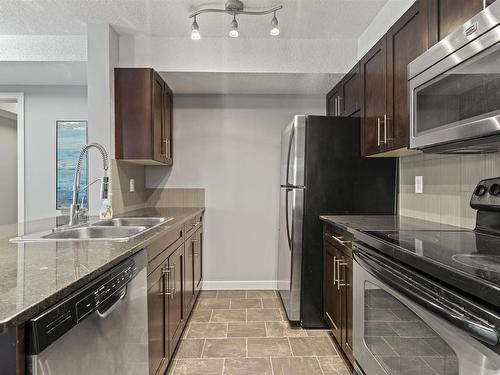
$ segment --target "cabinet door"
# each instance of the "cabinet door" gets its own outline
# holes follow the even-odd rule
[[[194,259],[195,247],[194,236],[193,236],[185,242],[184,259],[185,259],[184,266],[184,308],[185,312],[184,316],[188,316],[190,310],[195,300],[194,285]]]
[[[351,116],[356,116],[360,109],[360,83],[359,64],[356,64],[354,68],[350,72],[346,74],[342,81],[342,88],[341,103],[341,115],[346,117]]]
[[[168,336],[169,356],[172,356],[180,337],[182,329],[182,325],[184,317],[183,303],[183,280],[184,258],[184,246],[181,246],[168,258],[169,274],[166,294],[169,300],[168,307],[168,321],[166,338]]]
[[[153,106],[152,110],[153,116],[153,157],[155,161],[166,163],[166,153],[165,146],[166,148],[164,133],[164,118],[165,114],[164,107],[164,87],[165,83],[158,73],[153,72],[152,95],[152,100]]]
[[[163,124],[162,122],[163,130],[163,135],[164,151],[166,159],[167,164],[172,164],[173,156],[173,144],[172,140],[173,130],[173,120],[172,116],[173,114],[172,110],[173,106],[173,99],[172,94],[168,88],[168,87],[165,83],[164,88],[164,102],[163,109],[164,107]]]
[[[345,354],[351,363],[354,364],[353,347],[353,274],[353,262],[352,258],[344,257],[342,262],[341,275],[342,280],[341,283],[343,289],[344,303],[343,319],[342,326],[343,330],[342,335],[342,348]]]
[[[340,109],[341,101],[341,90],[342,84],[340,81],[327,95],[327,115],[330,116],[340,116],[341,114],[341,107]]]
[[[408,112],[408,88],[407,65],[422,53],[428,49],[429,39],[428,0],[418,0],[412,6],[391,28],[387,34],[387,114],[386,118],[387,124],[384,124],[384,131],[386,128],[388,133],[387,140],[387,150],[393,150],[408,146],[409,113]]]
[[[367,54],[363,58],[360,63],[362,86],[361,115],[361,124],[362,128],[361,141],[362,155],[368,155],[375,154],[384,150],[382,142],[384,138],[384,116],[386,113],[386,84],[387,78],[386,59],[386,36],[377,42]]]
[[[483,0],[431,0],[434,5],[433,11],[437,13],[438,23],[438,36],[440,41],[443,39],[449,34],[483,9]],[[489,0],[485,3],[488,5],[494,1]]]
[[[342,290],[337,287],[337,262],[341,257],[340,252],[326,240],[324,242],[324,306],[324,317],[338,343],[342,344]]]
[[[148,288],[147,294],[148,302],[148,313],[149,367],[149,374],[154,375],[162,365],[167,349],[165,346],[164,334],[165,324],[164,297],[165,279],[163,271],[166,266],[160,266],[147,277]]]
[[[200,227],[192,237],[195,237],[194,256],[194,287],[196,293],[201,289],[202,283],[202,266],[203,244],[203,227]]]

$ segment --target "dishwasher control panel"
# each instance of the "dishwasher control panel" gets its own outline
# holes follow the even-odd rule
[[[79,290],[73,293],[27,323],[27,349],[28,355],[39,353],[81,321],[85,319],[95,311],[98,310],[103,313],[111,306],[125,295],[127,285],[136,275],[140,270],[133,256],[105,273]]]

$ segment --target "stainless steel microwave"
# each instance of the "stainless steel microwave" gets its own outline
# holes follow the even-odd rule
[[[500,1],[497,1],[482,11],[458,29],[410,63],[408,67],[410,129],[409,134],[410,148],[433,153],[473,153],[494,152],[500,150]]]

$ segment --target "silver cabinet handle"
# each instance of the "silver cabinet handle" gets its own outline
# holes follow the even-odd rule
[[[171,299],[173,299],[175,294],[177,293],[176,288],[176,272],[175,263],[174,265],[169,267],[172,271],[173,269],[173,279],[171,295]]]
[[[483,11],[487,6],[487,0],[483,0]]]
[[[172,292],[170,288],[170,281],[171,283],[170,276],[171,272],[169,267],[168,266],[164,266],[162,270],[162,274],[167,278],[167,286],[166,290],[164,294],[167,296],[171,296],[172,294]]]
[[[338,260],[337,261],[337,277],[338,275],[336,282],[337,280],[337,287],[339,291],[341,286],[342,287],[346,286],[345,282],[341,284],[340,275],[340,266],[347,266],[347,263],[342,261],[344,260],[342,259]]]
[[[380,117],[377,117],[377,145],[379,148],[381,144],[380,139],[380,138],[381,128],[380,130],[381,125],[381,121]]]
[[[338,98],[338,116],[341,116],[341,102],[342,98],[340,95]]]
[[[338,237],[333,235],[329,236],[336,242],[341,245],[344,246],[349,246],[353,243],[352,242],[348,240],[344,240],[343,237],[339,236]]]
[[[384,123],[384,144],[387,144],[387,121],[388,117],[387,114],[384,114],[384,121],[383,119]]]
[[[334,267],[333,272],[334,273],[333,276],[334,281],[333,284],[335,287],[336,283],[336,265],[337,259],[336,261],[336,256],[334,256],[334,265],[333,269]]]
[[[191,223],[192,228],[195,228],[199,226],[200,224],[200,222],[193,222],[195,223]]]

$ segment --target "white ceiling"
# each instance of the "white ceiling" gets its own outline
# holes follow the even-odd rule
[[[339,80],[342,76],[335,74],[306,74],[252,73],[227,73],[205,72],[201,73],[191,72],[168,72],[161,74],[172,89],[175,94],[253,94],[316,95],[324,95],[332,88],[333,84]]]
[[[1,0],[0,5],[0,35],[21,34],[71,34],[75,35],[86,33],[88,23],[104,22],[113,25],[119,33],[143,33],[157,36],[176,37],[189,37],[191,24],[188,18],[189,13],[203,7],[213,7],[222,8],[225,1],[175,0],[32,0],[28,1],[10,0]],[[388,0],[246,0],[247,9],[260,9],[283,3],[284,9],[278,12],[282,38],[326,39],[333,38],[357,38]],[[217,37],[226,35],[231,18],[224,14],[202,14],[198,20],[202,37]],[[269,37],[269,24],[272,16],[257,17],[240,15],[239,19],[241,36],[256,38]]]

